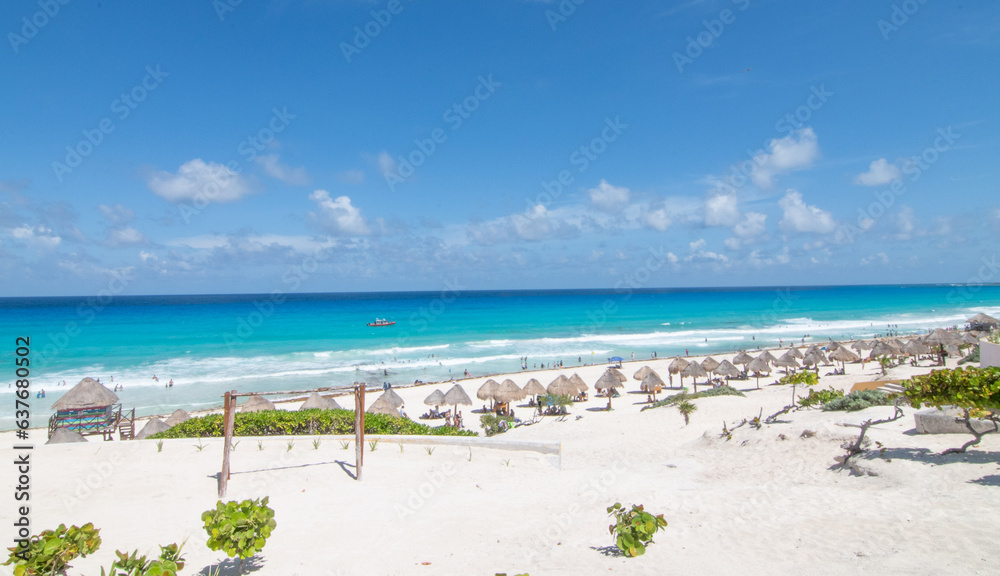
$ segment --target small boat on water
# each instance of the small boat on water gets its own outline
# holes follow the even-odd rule
[[[396,322],[381,318],[376,318],[374,322],[367,323],[367,326],[371,327],[386,326],[390,326],[395,324]]]

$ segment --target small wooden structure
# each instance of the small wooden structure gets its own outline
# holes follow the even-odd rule
[[[220,499],[225,498],[231,474],[230,469],[230,456],[235,425],[235,416],[237,409],[237,398],[241,396],[256,396],[264,400],[262,396],[301,394],[326,392],[351,389],[327,387],[301,391],[262,392],[256,393],[239,393],[234,390],[225,392],[223,408],[224,439],[222,468],[220,472],[218,487],[218,494]],[[356,480],[360,481],[362,477],[365,417],[365,383],[355,383],[353,390],[355,402],[355,428],[356,462],[355,474]]]
[[[49,419],[47,437],[51,438],[58,429],[65,429],[77,432],[84,436],[101,434],[105,440],[112,440],[116,432],[120,435],[120,440],[133,439],[135,434],[135,419],[134,408],[125,413],[116,394],[90,377],[83,379],[52,405],[52,409],[56,411]]]

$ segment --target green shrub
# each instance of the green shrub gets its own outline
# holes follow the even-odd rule
[[[954,405],[964,408],[987,409],[1000,409],[1000,368],[991,367],[989,368],[960,368],[952,370],[935,370],[928,374],[915,376],[904,383],[905,389],[904,393],[914,407],[919,408],[923,403],[933,406]]]
[[[697,406],[688,400],[683,400],[676,405],[679,411],[683,417],[685,422],[685,426],[689,424],[690,415],[697,410]]]
[[[156,560],[148,561],[145,556],[138,556],[138,551],[134,551],[130,554],[125,552],[115,551],[118,558],[112,565],[107,573],[101,568],[101,576],[173,576],[184,567],[184,560],[180,553],[180,547],[176,544],[171,544],[167,546],[160,546],[160,557]]]
[[[10,554],[4,565],[14,565],[13,576],[26,576],[64,574],[71,561],[78,557],[85,557],[98,549],[101,543],[100,530],[94,528],[91,522],[80,527],[72,526],[68,528],[62,523],[54,530],[45,530],[38,535],[30,537],[27,548],[16,547],[8,548]]]
[[[232,501],[226,503],[218,502],[215,509],[205,511],[202,515],[205,529],[209,537],[207,545],[211,550],[222,550],[230,557],[238,556],[241,562],[250,557],[263,549],[267,539],[275,528],[274,511],[268,507],[268,496],[260,500],[244,500],[240,502]]]
[[[893,400],[885,393],[878,390],[862,390],[849,393],[847,395],[824,404],[823,411],[856,411],[875,406],[893,405]]]
[[[736,389],[728,385],[724,385],[717,387],[691,394],[683,392],[669,396],[642,408],[643,411],[649,409],[673,405],[686,400],[692,400],[700,398],[719,396],[735,396],[746,397],[743,393]]]
[[[806,370],[802,370],[791,374],[786,375],[779,380],[779,384],[787,385],[787,384],[812,386],[817,384],[819,380],[819,377],[817,373]]]
[[[494,414],[486,414],[480,417],[480,422],[485,432],[486,436],[491,436],[505,432],[513,421],[513,418],[508,416],[498,416]],[[501,425],[502,422],[507,422],[506,426]]]
[[[668,525],[662,514],[656,516],[644,511],[643,505],[633,505],[631,509],[627,511],[619,502],[607,508],[608,515],[616,519],[616,523],[610,525],[609,530],[615,538],[615,544],[622,553],[630,557],[635,557],[643,555],[647,546],[653,543],[653,535],[659,530]]]
[[[273,410],[260,412],[235,414],[234,425],[234,436],[330,435],[345,435],[354,434],[354,412],[350,410],[316,410],[298,411]],[[403,418],[380,414],[367,414],[365,420],[365,434],[478,436],[477,432],[444,426],[435,428]],[[192,418],[149,438],[168,438],[221,437],[223,433],[223,423],[221,413]]]
[[[845,397],[842,390],[831,388],[824,390],[818,390],[810,389],[808,396],[799,400],[799,405],[804,407],[817,406],[822,406],[837,399]]]
[[[980,362],[980,346],[977,345],[968,355],[958,361],[959,365],[970,363],[978,365]]]

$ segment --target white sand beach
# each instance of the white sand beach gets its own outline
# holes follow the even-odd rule
[[[591,393],[589,401],[573,405],[567,418],[546,417],[471,447],[382,440],[373,453],[367,447],[362,481],[353,480],[354,445],[344,449],[336,437],[323,437],[317,449],[309,437],[267,439],[240,438],[233,457],[228,499],[269,496],[279,526],[250,570],[261,576],[391,574],[395,575],[749,574],[995,574],[1000,486],[1000,435],[988,436],[966,455],[938,456],[943,449],[962,445],[971,435],[915,435],[912,408],[898,421],[872,428],[868,437],[886,447],[885,453],[872,452],[861,462],[876,475],[856,476],[832,468],[844,442],[857,436],[857,422],[892,415],[891,406],[850,413],[802,409],[758,430],[743,425],[729,441],[720,436],[724,421],[731,427],[745,418],[775,413],[792,399],[790,386],[768,386],[777,376],[733,383],[747,395],[697,399],[689,426],[673,406],[640,412],[646,398],[631,375],[646,364],[667,380],[669,360],[625,362],[622,371],[630,378],[610,413],[602,410],[608,401]],[[33,530],[91,522],[101,529],[103,547],[94,555],[74,562],[69,574],[95,574],[110,563],[115,549],[157,553],[156,545],[185,541],[186,574],[198,574],[226,557],[207,548],[199,514],[215,505],[222,439],[207,439],[199,452],[196,440],[166,440],[160,453],[154,441],[102,442],[44,446],[44,430],[33,430],[32,515]],[[640,504],[669,521],[644,556],[632,559],[614,555],[605,507],[616,502]],[[878,363],[848,364],[845,376],[824,376],[834,368],[822,367],[819,388],[849,389],[855,382],[880,380]],[[534,376],[546,386],[556,375],[577,373],[592,387],[606,365],[509,374],[519,386]],[[560,455],[488,448],[490,441],[560,441]],[[404,398],[410,418],[427,410],[422,400],[437,387],[446,392],[450,383],[393,389]],[[899,379],[931,370],[926,360],[919,367],[901,366],[890,370],[888,378]],[[462,409],[467,428],[479,429],[479,403]],[[14,436],[3,432],[0,457],[12,461]],[[472,399],[485,377],[460,381]],[[6,543],[14,538],[6,521],[0,535]],[[532,408],[515,407],[518,417],[528,419]],[[11,466],[4,466],[5,483],[12,486]],[[223,574],[236,574],[229,561]]]

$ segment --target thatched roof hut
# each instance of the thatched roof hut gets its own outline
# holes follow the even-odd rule
[[[900,354],[900,350],[894,347],[890,344],[888,342],[880,341],[873,347],[869,356],[870,359],[875,359],[882,356],[897,356]]]
[[[170,426],[158,418],[151,418],[144,426],[137,435],[136,433],[135,439],[144,439],[149,436],[164,431],[169,430]]]
[[[714,374],[726,377],[727,379],[741,375],[740,374],[740,369],[728,360],[723,360],[715,370]]]
[[[687,360],[679,357],[675,357],[671,362],[668,367],[668,372],[671,374],[679,374],[687,367],[690,362]]]
[[[443,392],[438,389],[436,389],[424,400],[424,404],[428,406],[438,407],[446,404],[445,396]]]
[[[860,360],[860,356],[845,346],[840,346],[829,355],[829,359],[843,363],[850,362],[856,362]]]
[[[970,330],[989,331],[1000,326],[1000,320],[997,319],[983,313],[978,313],[967,320]]]
[[[696,379],[696,378],[700,376],[707,377],[708,373],[706,369],[701,365],[696,362],[692,362],[680,373],[684,376],[688,376]]]
[[[748,354],[744,351],[740,351],[734,358],[732,361],[732,364],[737,365],[745,365],[750,363],[754,358]]]
[[[393,405],[393,401],[384,392],[369,406],[366,412],[374,414],[383,414],[397,417],[401,417],[398,406]]]
[[[386,397],[387,401],[392,405],[397,408],[403,406],[405,402],[395,391],[389,388],[383,392],[382,396]]]
[[[620,382],[624,383],[628,381],[628,378],[619,369],[615,368],[610,368],[606,371],[613,373],[611,374],[618,378]]]
[[[707,357],[701,362],[701,366],[709,373],[713,373],[720,363],[713,358],[709,356]]]
[[[111,406],[120,401],[116,394],[92,378],[87,377],[83,379],[69,390],[52,405],[52,409],[58,412],[63,412],[87,410]]]
[[[456,407],[456,411],[458,405],[472,405],[472,401],[464,389],[460,384],[455,384],[445,395],[445,403]]]
[[[561,374],[550,383],[546,389],[548,394],[556,396],[566,395],[575,396],[578,394],[578,388],[569,378]]]
[[[525,385],[522,390],[525,396],[541,396],[547,394],[546,390],[536,378],[531,378]]]
[[[766,362],[774,362],[776,359],[768,350],[764,350],[757,358],[762,360]]]
[[[314,409],[325,410],[342,409],[335,399],[323,397],[318,393],[313,393],[299,408],[300,411]]]
[[[788,369],[796,369],[800,367],[799,363],[795,357],[790,354],[790,352],[787,352],[774,361],[774,366],[778,367],[782,367],[786,368],[786,374],[788,371]]]
[[[52,444],[76,443],[85,442],[89,442],[79,432],[65,428],[58,428],[47,441],[45,445]]]
[[[622,382],[612,370],[614,369],[607,369],[595,383],[594,388],[601,391],[608,391],[613,389],[622,387]]]
[[[519,400],[524,397],[522,390],[511,379],[505,379],[498,387],[494,395],[495,401],[502,403],[507,403]]]
[[[568,378],[577,388],[579,393],[583,393],[590,389],[589,387],[580,376],[576,373],[575,373]]]
[[[267,411],[276,409],[275,405],[270,401],[263,397],[258,395],[251,395],[246,403],[241,407],[241,411],[246,413]]]
[[[476,394],[477,398],[484,401],[493,401],[496,392],[500,385],[500,384],[493,379],[487,379],[484,383],[478,390]]]
[[[165,424],[170,427],[183,422],[191,418],[190,414],[186,411],[182,409],[177,409],[165,420]]]
[[[645,377],[643,379],[640,385],[640,390],[644,392],[655,394],[658,388],[662,389],[666,385],[654,370],[649,370]]]
[[[792,345],[785,353],[785,354],[797,359],[801,360],[804,356],[803,352],[796,347]]]
[[[654,372],[648,365],[641,368],[634,373],[633,378],[634,379],[641,382],[650,372]]]

